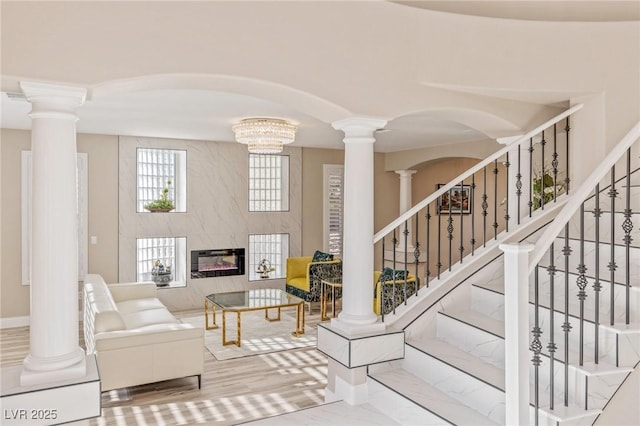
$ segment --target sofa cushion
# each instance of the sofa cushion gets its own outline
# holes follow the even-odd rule
[[[85,279],[84,289],[85,307],[85,320],[93,329],[95,333],[127,329],[126,326],[112,297],[107,285],[104,281],[101,276],[89,273]]]
[[[299,278],[294,278],[290,280],[289,279],[288,285],[299,289],[305,291],[309,291],[309,282],[307,278],[305,277],[301,277]]]
[[[134,329],[151,325],[160,324],[173,324],[178,323],[177,319],[165,308],[161,308],[157,309],[151,309],[138,312],[131,312],[127,314],[120,314],[128,330]]]
[[[143,299],[136,299],[123,301],[116,304],[118,310],[122,315],[126,315],[131,313],[154,309],[166,309],[163,303],[159,299],[155,298],[145,298]]]
[[[388,267],[384,267],[379,278],[381,282],[382,281],[403,280],[408,276],[408,271],[404,270],[394,270]]]
[[[313,262],[317,262],[330,261],[334,259],[334,255],[317,250],[316,250],[313,255],[312,260]]]

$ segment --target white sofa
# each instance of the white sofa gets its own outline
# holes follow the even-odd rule
[[[104,391],[182,377],[197,376],[199,389],[201,384],[201,376],[204,370],[204,332],[202,328],[179,322],[168,310],[157,297],[157,288],[155,283],[146,283],[106,284],[100,275],[88,274],[84,282],[84,335],[87,354],[96,354],[102,391]]]

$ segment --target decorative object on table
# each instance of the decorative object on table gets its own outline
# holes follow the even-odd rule
[[[168,212],[172,211],[175,207],[173,201],[169,197],[169,188],[172,183],[170,179],[167,182],[167,186],[162,189],[160,198],[146,204],[144,206],[145,209],[151,212]]]
[[[153,280],[157,285],[161,286],[165,286],[169,284],[173,279],[171,267],[170,265],[166,266],[163,264],[161,260],[156,260],[152,269],[151,275]]]
[[[437,203],[437,212],[440,214],[470,214],[472,206],[471,185],[455,185],[451,189],[440,196]],[[437,184],[437,189],[441,188],[445,184]]]
[[[269,278],[270,276],[270,272],[274,271],[275,269],[267,259],[262,259],[259,263],[257,267],[256,272],[260,274],[260,278]]]
[[[543,202],[546,204],[554,200],[555,196],[564,193],[564,184],[560,183],[560,179],[556,178],[556,183],[554,186],[554,179],[551,173],[538,171],[534,174],[532,191],[533,193],[532,208],[534,211],[541,207]]]

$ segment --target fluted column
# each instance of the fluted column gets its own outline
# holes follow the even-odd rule
[[[21,382],[23,386],[47,383],[58,380],[70,379],[85,376],[85,353],[79,346],[78,301],[78,246],[76,159],[76,109],[84,102],[86,90],[82,88],[36,83],[22,82],[21,87],[27,99],[33,105],[29,115],[32,120],[32,231],[30,271],[30,350],[23,363]]]
[[[412,207],[412,175],[416,173],[416,170],[396,170],[395,173],[399,175],[400,179],[399,202],[399,214],[401,215]],[[413,253],[414,249],[413,240],[411,236],[411,220],[409,220],[409,225],[407,229],[408,232],[406,236],[407,244],[407,252]],[[405,252],[404,235],[399,236],[399,244],[396,249],[403,252]],[[402,233],[404,229],[404,225],[403,224],[400,229]]]
[[[372,297],[374,258],[373,244],[374,224],[374,132],[387,124],[385,120],[366,118],[351,118],[333,122],[333,127],[344,132],[345,136],[344,184],[343,263],[343,276],[342,311],[336,319],[332,320],[331,325],[349,334],[384,329],[384,324],[377,323],[377,316],[373,311]]]

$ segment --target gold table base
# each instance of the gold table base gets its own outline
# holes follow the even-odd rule
[[[225,346],[234,344],[239,347],[241,346],[241,313],[260,310],[265,310],[265,319],[270,322],[280,321],[281,317],[281,308],[288,307],[296,307],[296,329],[291,334],[296,337],[298,337],[305,332],[305,324],[304,301],[300,302],[276,306],[249,307],[222,309],[222,344]],[[236,340],[226,340],[226,313],[236,313],[237,329],[237,333]],[[211,310],[213,318],[213,322],[211,326],[209,324],[209,301],[205,297],[205,329],[208,330],[220,328],[216,323],[215,312],[216,314],[216,305],[211,302]],[[277,309],[277,316],[274,318],[269,317],[269,309]]]
[[[332,304],[332,315],[334,319],[336,316],[336,301],[335,292],[336,288],[342,288],[342,284],[334,282],[322,280],[321,283],[321,297],[320,301],[321,305],[321,321],[329,320],[331,318],[327,315],[328,299],[329,293],[331,294]]]

